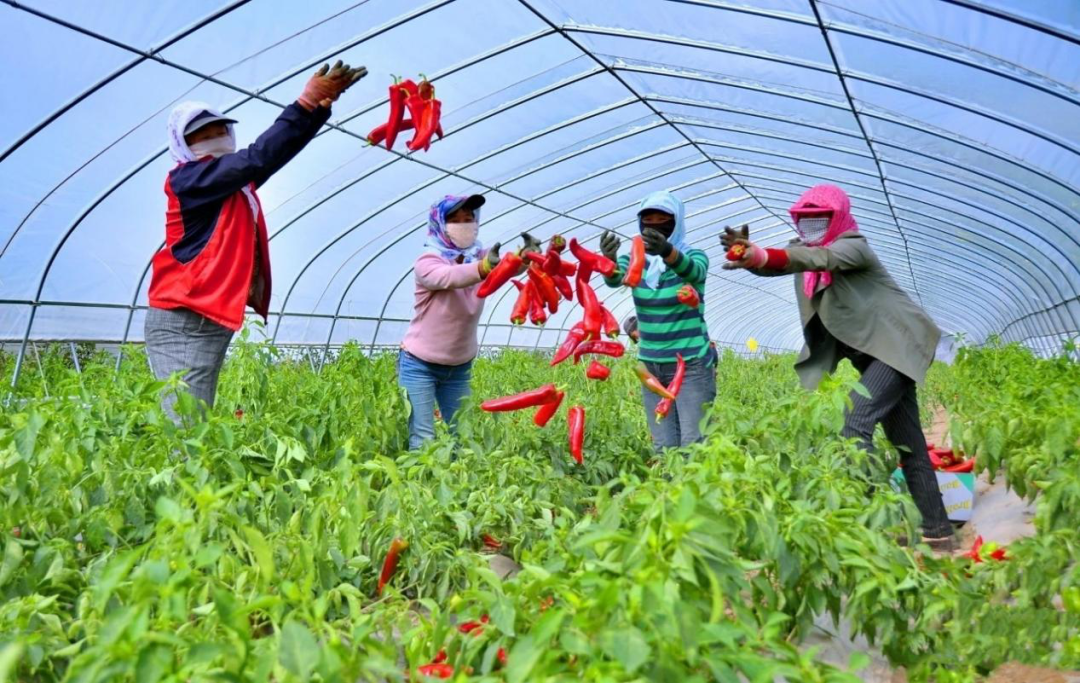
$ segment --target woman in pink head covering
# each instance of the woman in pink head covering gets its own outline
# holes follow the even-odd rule
[[[921,513],[924,541],[939,550],[952,550],[955,536],[943,505],[919,419],[916,385],[923,382],[935,352],[941,332],[927,314],[899,287],[876,256],[854,220],[848,195],[835,185],[819,185],[807,190],[789,210],[799,237],[782,249],[761,248],[750,241],[746,225],[739,232],[726,227],[720,239],[726,250],[740,244],[746,251],[740,260],[726,262],[724,269],[745,269],[758,276],[795,275],[795,288],[805,343],[795,367],[805,388],[814,390],[824,375],[832,372],[845,357],[861,372],[861,381],[870,394],[869,399],[853,391],[842,434],[846,438],[857,438],[864,451],[871,452],[874,428],[880,423],[889,439],[899,449],[906,482]]]

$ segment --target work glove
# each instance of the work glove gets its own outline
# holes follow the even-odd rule
[[[644,243],[646,253],[650,255],[654,255],[666,258],[671,254],[674,248],[664,235],[656,229],[650,228],[644,228],[641,233]]]
[[[764,267],[768,261],[768,254],[766,250],[754,244],[748,240],[740,238],[736,238],[732,244],[732,247],[740,246],[745,250],[742,258],[733,261],[729,260],[724,263],[723,269],[727,270],[744,269],[759,269]],[[722,241],[724,236],[720,236]]]
[[[602,236],[600,242],[601,254],[612,261],[616,261],[620,243],[620,239],[614,234],[609,231],[605,231]]]
[[[501,244],[496,242],[489,248],[481,262],[479,268],[481,276],[486,277],[495,267],[499,262],[501,258],[499,252]]]
[[[744,224],[739,231],[734,230],[728,226],[725,226],[724,231],[719,237],[722,245],[725,251],[729,251],[737,239],[749,240],[748,225]]]
[[[353,68],[339,60],[331,67],[326,63],[310,78],[297,101],[311,111],[318,106],[329,108],[334,101],[344,92],[368,73],[364,66]]]
[[[542,249],[542,245],[540,241],[536,239],[527,232],[524,232],[520,235],[523,241],[523,245],[518,254],[523,254],[527,252],[543,253]]]

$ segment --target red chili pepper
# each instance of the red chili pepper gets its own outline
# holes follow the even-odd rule
[[[574,291],[567,278],[567,277],[561,274],[556,274],[551,276],[552,279],[556,287],[564,298],[569,301],[573,301],[574,297]]]
[[[372,130],[368,135],[367,140],[370,145],[377,145],[386,139],[389,128],[389,123],[383,123]],[[413,123],[412,119],[404,119],[398,127],[398,132],[405,130],[409,130],[413,129]]]
[[[746,249],[745,245],[739,244],[735,244],[730,248],[726,254],[726,260],[731,261],[738,261],[744,258],[746,254]]]
[[[501,412],[518,410],[537,406],[549,403],[557,399],[558,390],[554,384],[547,384],[539,388],[513,395],[489,400],[482,403],[481,408],[488,412]]]
[[[445,663],[434,663],[423,665],[418,668],[418,673],[423,676],[434,677],[440,679],[451,679],[454,675],[454,669],[452,665]]]
[[[676,371],[671,382],[666,389],[676,398],[679,393],[685,377],[686,367],[685,363],[681,354],[677,354],[677,364]],[[667,417],[674,402],[674,399],[663,398],[658,404],[655,410],[656,420],[658,422]]]
[[[644,386],[655,394],[667,399],[675,400],[675,396],[653,375],[647,369],[643,364],[639,364],[636,369],[636,373]]]
[[[574,459],[579,465],[583,465],[583,455],[582,450],[584,437],[585,421],[585,410],[583,406],[578,405],[570,408],[568,415],[568,428],[569,442],[571,453]]]
[[[500,647],[497,652],[497,659],[501,666],[506,666],[508,662],[507,654],[504,648]]]
[[[437,99],[425,100],[422,117],[420,123],[415,132],[414,138],[407,143],[407,146],[410,151],[416,151],[422,148],[426,150],[430,148],[430,142],[436,126],[441,115],[441,102]]]
[[[561,254],[566,248],[566,241],[564,237],[558,234],[552,236],[550,240],[549,249],[554,249],[556,252]]]
[[[528,274],[530,281],[534,286],[552,314],[556,313],[558,309],[559,295],[558,291],[551,277],[537,265],[533,264],[528,270]]]
[[[555,401],[542,405],[537,409],[533,419],[534,423],[537,427],[544,427],[556,413],[561,405],[565,397],[565,392],[559,391]]]
[[[522,258],[512,252],[505,255],[486,277],[477,290],[477,297],[484,298],[491,295],[517,274],[522,264]]]
[[[532,289],[527,287],[517,280],[512,280],[513,284],[518,288],[519,294],[511,313],[510,320],[513,325],[520,325],[524,324],[530,309]]]
[[[442,663],[446,662],[448,657],[445,649],[441,649],[437,654],[432,663]]]
[[[578,244],[576,238],[572,238],[569,243],[570,249],[573,254],[579,261],[582,265],[587,265],[590,270],[599,272],[606,277],[610,277],[616,269],[616,264],[605,256],[598,254],[587,249]]]
[[[552,366],[559,364],[571,356],[576,348],[583,340],[586,334],[584,330],[583,323],[579,322],[572,327],[566,339],[554,356],[550,364]]]
[[[1001,547],[996,549],[990,553],[990,557],[995,560],[999,561],[1003,561],[1009,559],[1006,553],[1006,548]]]
[[[546,264],[546,257],[543,255],[533,251],[522,252],[522,257],[542,267]]]
[[[641,281],[646,263],[646,257],[643,239],[640,235],[633,237],[631,244],[631,249],[629,265],[623,280],[624,285],[630,287],[637,287]]]
[[[433,98],[435,93],[434,85],[425,77],[421,74],[422,78],[421,82],[417,84],[416,91],[422,98],[427,100]]]
[[[495,538],[489,534],[485,534],[482,536],[485,547],[492,549],[499,549],[502,547],[502,543]]]
[[[620,328],[618,322],[613,315],[607,308],[602,306],[602,311],[604,319],[604,329],[609,338],[613,339],[618,337],[620,333]]]
[[[574,352],[574,363],[577,364],[580,360],[581,356],[588,354],[599,354],[617,358],[622,356],[625,351],[625,347],[620,343],[615,341],[597,340],[584,342],[577,347]]]
[[[586,372],[587,378],[601,381],[605,380],[610,376],[611,370],[606,366],[594,360],[590,364]]]
[[[385,586],[390,580],[395,572],[397,567],[400,555],[404,550],[408,548],[408,542],[400,538],[396,538],[392,542],[387,553],[379,580],[378,585],[378,593],[381,594]]]
[[[975,563],[981,563],[982,561],[980,550],[983,544],[983,538],[980,534],[975,540],[972,548],[965,556],[972,559]]]
[[[584,328],[588,339],[598,339],[603,325],[603,315],[600,304],[594,290],[586,280],[581,279],[581,271],[579,271],[577,285],[579,303],[584,307]]]
[[[943,468],[943,472],[954,473],[963,473],[972,472],[976,458],[971,458],[957,464]]]
[[[388,93],[390,108],[385,136],[386,147],[388,150],[392,149],[397,136],[403,124],[404,114],[404,105],[408,92],[404,86],[412,81],[405,81],[405,83],[395,83],[390,86]],[[414,116],[413,120],[417,120]]]
[[[530,281],[527,286],[530,291],[530,322],[535,325],[542,326],[546,323],[548,317],[544,307],[544,300],[541,294],[538,292],[534,282]]]
[[[700,304],[700,299],[697,291],[692,285],[685,285],[677,291],[677,298],[679,302],[693,309],[697,309]]]
[[[245,410],[237,408],[234,413],[234,417],[239,420],[242,420],[244,417],[244,411]]]

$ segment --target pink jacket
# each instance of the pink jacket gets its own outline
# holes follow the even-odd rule
[[[477,329],[485,301],[475,295],[481,279],[477,262],[458,264],[437,254],[427,253],[420,256],[413,265],[416,279],[414,315],[401,346],[422,361],[444,365],[461,365],[475,358],[478,352]]]

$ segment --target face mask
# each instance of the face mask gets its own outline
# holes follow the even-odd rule
[[[478,230],[478,223],[474,222],[466,223],[448,223],[446,226],[446,233],[452,243],[459,249],[467,249],[473,246],[476,241]]]
[[[820,243],[824,238],[828,228],[830,216],[809,216],[798,219],[796,228],[803,242],[810,244]]]
[[[189,146],[190,150],[196,159],[201,159],[207,156],[218,158],[224,155],[234,153],[235,151],[235,142],[231,136],[226,135],[198,142]]]
[[[639,231],[643,232],[646,228],[650,228],[656,230],[665,236],[665,238],[670,238],[674,231],[676,226],[676,222],[674,218],[660,223],[647,223],[639,219]]]

